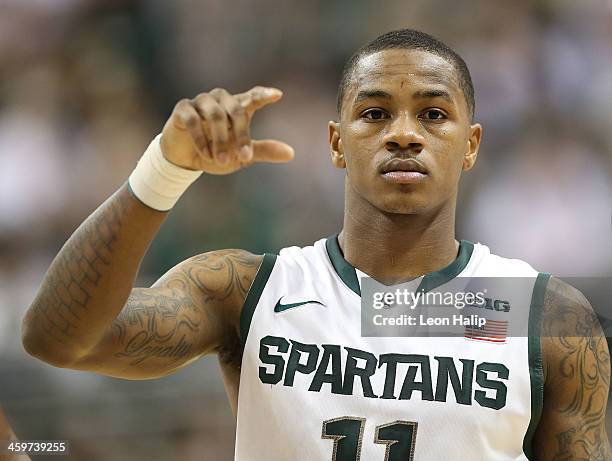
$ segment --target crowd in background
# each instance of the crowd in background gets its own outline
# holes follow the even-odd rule
[[[471,71],[476,91],[476,120],[484,125],[484,136],[477,168],[464,176],[457,216],[457,237],[488,244],[497,254],[524,259],[540,270],[564,276],[595,277],[611,276],[612,264],[612,0],[421,1],[298,0],[179,0],[175,1],[67,0],[1,0],[0,31],[0,402],[19,435],[28,439],[70,439],[74,459],[92,460],[230,460],[233,454],[234,424],[214,359],[204,359],[171,377],[149,382],[129,382],[48,367],[27,356],[20,346],[19,323],[54,255],[82,220],[124,182],[151,138],[159,132],[176,101],[219,86],[238,93],[260,83],[283,89],[284,99],[256,116],[254,136],[279,138],[295,147],[296,159],[287,165],[259,165],[230,176],[201,178],[179,202],[146,256],[137,284],[147,286],[173,265],[191,255],[213,249],[233,247],[268,253],[289,245],[304,245],[341,230],[344,172],[330,165],[326,121],[336,119],[335,96],[340,71],[348,56],[363,43],[388,30],[406,27],[421,29],[445,41],[463,56]]]

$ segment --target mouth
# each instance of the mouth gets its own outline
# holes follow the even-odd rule
[[[414,159],[398,159],[396,158],[384,164],[381,168],[380,172],[384,179],[392,183],[405,184],[415,184],[425,180],[428,175],[427,169],[419,162]]]

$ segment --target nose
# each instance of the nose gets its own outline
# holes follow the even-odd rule
[[[404,151],[408,151],[414,154],[418,154],[422,151],[424,142],[424,137],[419,131],[418,121],[408,115],[404,115],[396,118],[390,126],[388,131],[384,138],[385,145],[386,149],[390,152],[396,153]]]

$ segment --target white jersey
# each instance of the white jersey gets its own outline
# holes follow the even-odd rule
[[[266,254],[249,291],[242,313],[240,326],[243,351],[239,393],[235,459],[239,461],[350,461],[523,460],[532,459],[531,441],[541,413],[543,386],[539,336],[539,312],[548,276],[537,272],[524,262],[492,255],[486,246],[461,240],[458,258],[446,268],[424,276],[420,282],[438,289],[457,277],[527,277],[531,282],[528,294],[504,293],[504,303],[522,316],[529,327],[529,335],[506,337],[501,341],[463,337],[364,337],[361,333],[361,273],[345,260],[335,235],[304,248],[292,247],[281,250],[279,255]]]

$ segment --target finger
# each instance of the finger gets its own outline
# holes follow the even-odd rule
[[[253,162],[284,163],[291,161],[295,157],[294,149],[287,144],[276,140],[257,140],[252,142],[253,152]]]
[[[246,92],[236,95],[237,98],[248,113],[251,114],[257,110],[267,105],[278,101],[283,95],[282,91],[276,88],[270,87],[256,86]]]
[[[228,115],[231,127],[230,129],[233,135],[236,145],[235,145],[240,161],[249,162],[252,157],[252,151],[250,145],[251,141],[249,129],[249,117],[245,109],[240,103],[238,99],[224,90],[220,90],[216,99]]]
[[[210,139],[212,143],[211,149],[213,158],[221,164],[227,163],[229,159],[229,141],[228,118],[226,113],[218,102],[209,94],[204,93],[197,96],[194,102],[194,106],[206,123],[210,135]]]
[[[200,116],[194,107],[188,99],[183,99],[176,104],[172,116],[174,119],[174,124],[180,129],[186,129],[189,133],[192,139],[194,146],[199,153],[210,158],[210,152],[208,148],[208,142],[202,125]]]

